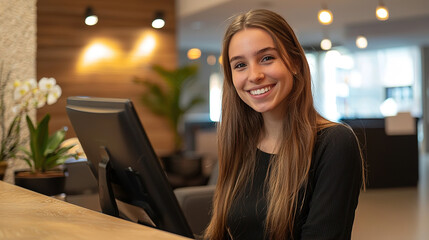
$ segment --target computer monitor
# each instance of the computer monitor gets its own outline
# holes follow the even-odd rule
[[[180,235],[193,238],[192,232],[184,216],[157,156],[154,151],[131,101],[127,99],[99,98],[90,97],[68,97],[66,109],[68,116],[90,164],[93,173],[98,180],[100,204],[103,213],[151,226]]]

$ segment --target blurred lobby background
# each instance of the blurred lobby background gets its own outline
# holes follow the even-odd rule
[[[390,182],[381,182],[378,187],[370,187],[361,195],[352,236],[354,240],[388,239],[409,240],[429,239],[429,125],[428,106],[429,94],[429,0],[367,0],[355,1],[328,0],[288,1],[266,0],[86,0],[0,0],[0,55],[4,64],[14,70],[12,77],[19,79],[54,77],[63,90],[62,96],[56,104],[42,108],[36,113],[39,118],[50,112],[52,118],[50,126],[52,131],[64,126],[69,128],[68,137],[76,137],[65,112],[66,98],[70,95],[129,98],[135,103],[137,111],[157,154],[162,155],[172,151],[174,144],[172,132],[168,129],[166,121],[154,115],[139,102],[142,89],[132,81],[135,76],[156,80],[160,79],[150,68],[155,63],[170,69],[188,64],[198,64],[199,72],[194,84],[187,87],[183,101],[203,92],[206,101],[186,115],[182,124],[187,149],[205,154],[215,162],[216,152],[212,145],[214,126],[220,115],[220,88],[222,81],[220,51],[223,32],[230,16],[254,8],[265,8],[276,11],[287,20],[295,31],[306,52],[312,75],[314,100],[317,108],[322,115],[333,121],[359,120],[358,129],[379,129],[383,137],[364,140],[371,145],[364,149],[370,154],[381,154],[368,165],[380,166],[373,174],[374,184],[387,174],[391,177],[400,176]],[[413,120],[406,133],[386,133],[385,120],[403,112]],[[333,15],[332,23],[324,26],[316,18],[321,9],[329,9]],[[89,6],[98,17],[98,23],[92,26],[85,25],[84,18]],[[388,20],[378,20],[374,12],[379,5],[384,5],[389,12]],[[160,12],[166,24],[162,29],[154,29],[151,25],[153,19]],[[74,202],[95,209],[93,196]],[[388,154],[396,151],[404,157],[393,159]],[[329,39],[330,44],[321,46],[321,41]],[[406,183],[401,180],[401,176],[412,179]],[[375,126],[366,120],[378,121]],[[407,135],[406,141],[400,137]]]

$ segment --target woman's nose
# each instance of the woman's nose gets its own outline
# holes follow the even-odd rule
[[[264,74],[259,67],[255,66],[251,66],[250,68],[249,75],[249,81],[255,82],[259,82],[260,81],[264,78]]]

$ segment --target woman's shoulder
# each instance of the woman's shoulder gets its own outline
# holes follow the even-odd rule
[[[333,123],[328,126],[322,128],[318,130],[317,136],[318,142],[323,141],[343,140],[352,138],[355,139],[355,135],[352,129],[352,128],[347,125],[340,123]]]
[[[335,124],[335,125],[324,128],[318,131],[318,135],[316,141],[313,152],[312,169],[316,172],[324,172],[332,175],[338,171],[349,174],[353,174],[360,171],[361,163],[361,155],[358,141],[352,129],[346,125],[340,124]]]
[[[329,126],[321,129],[318,131],[315,146],[315,151],[320,153],[324,153],[328,152],[332,154],[342,154],[347,155],[351,153],[355,154],[355,153],[359,152],[359,144],[356,136],[353,131],[349,126],[339,123],[334,124]]]

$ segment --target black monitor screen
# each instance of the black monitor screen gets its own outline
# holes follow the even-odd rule
[[[126,99],[99,98],[89,97],[68,97],[66,110],[73,127],[91,166],[92,171],[98,180],[99,187],[100,203],[103,213],[130,220],[188,237],[194,237],[190,229],[159,161],[153,149],[142,125],[130,100]]]

